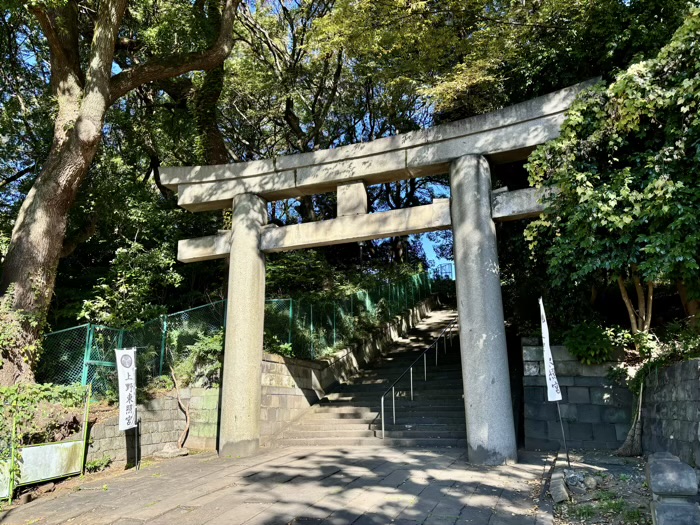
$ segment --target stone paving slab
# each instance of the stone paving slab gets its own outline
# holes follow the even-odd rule
[[[155,462],[137,471],[131,470],[112,478],[84,482],[76,492],[61,491],[0,513],[0,523],[7,525],[69,524],[74,525],[204,525],[368,525],[392,523],[398,525],[539,525],[551,523],[551,514],[538,509],[532,494],[539,494],[540,483],[548,467],[546,456],[528,453],[518,465],[498,467],[473,466],[467,463],[465,450],[456,449],[401,449],[361,447],[291,448],[267,450],[250,458],[236,459],[204,454]]]

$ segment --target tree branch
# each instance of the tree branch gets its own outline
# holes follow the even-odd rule
[[[294,104],[292,98],[288,97],[285,104],[284,120],[299,141],[297,147],[301,151],[307,151],[308,144],[306,135],[301,128],[299,119],[294,110]]]
[[[323,125],[326,121],[331,107],[336,97],[343,66],[343,51],[342,49],[338,51],[337,62],[332,81],[331,87],[326,99],[318,116],[314,113],[315,126],[311,136],[315,146],[318,146],[319,139],[319,135]],[[323,82],[325,85],[325,80]]]
[[[110,79],[116,39],[127,4],[127,0],[101,0],[97,20],[92,40],[85,85],[85,94],[81,106],[81,115],[90,114],[99,115],[101,121],[107,108],[111,105],[109,101]]]
[[[21,170],[16,173],[15,174],[0,181],[0,189],[7,185],[21,178],[25,175],[33,170],[37,166],[33,163],[32,165]]]
[[[228,56],[233,46],[234,40],[233,28],[236,12],[241,0],[226,0],[222,14],[220,31],[216,41],[210,48],[202,52],[175,54],[163,57],[155,57],[147,62],[124,71],[111,78],[110,85],[109,103],[112,103],[133,89],[143,84],[174,77],[190,71],[199,70],[208,70],[221,64]]]
[[[633,281],[635,288],[637,296],[638,308],[638,316],[641,322],[640,326],[646,325],[646,299],[645,292],[642,286],[637,270],[636,266],[633,266]]]
[[[49,45],[52,69],[69,70],[76,78],[82,87],[85,81],[81,65],[79,49],[78,14],[76,2],[67,2],[65,6],[52,9],[44,7],[33,6],[28,9],[37,20]],[[56,80],[52,74],[52,81]],[[63,77],[65,73],[59,76]]]
[[[652,314],[652,305],[653,301],[654,287],[653,282],[649,282],[647,286],[647,303],[646,318],[644,326],[644,330],[647,331],[650,329]]]
[[[627,292],[623,277],[619,275],[617,280],[622,296],[624,302],[627,309],[630,320],[632,333],[635,334],[639,333],[637,322],[635,309],[634,308]]]
[[[239,18],[243,24],[252,34],[257,34],[261,41],[262,40],[272,56],[274,63],[274,69],[280,81],[284,76],[284,69],[281,62],[287,62],[285,51],[275,44],[269,32],[257,22],[248,9],[244,2]]]
[[[171,376],[175,387],[178,404],[185,416],[185,427],[181,433],[178,442],[178,448],[182,449],[187,438],[189,432],[190,424],[190,405],[189,401],[186,406],[181,399],[180,390],[175,371],[172,365],[170,365]]]

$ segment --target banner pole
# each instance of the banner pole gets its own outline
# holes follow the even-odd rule
[[[562,433],[562,437],[567,458],[567,462],[568,464],[570,470],[571,466],[569,454],[563,423],[563,420],[561,415],[560,404],[558,400],[556,403],[558,411],[559,419],[561,427]]]
[[[136,409],[136,425],[135,429],[136,433],[134,441],[135,443],[135,460],[136,464],[135,467],[138,472],[140,469],[140,453],[141,445],[140,447],[141,435],[141,420],[138,414],[138,409]]]

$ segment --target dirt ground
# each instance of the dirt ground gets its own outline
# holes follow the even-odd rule
[[[571,469],[565,468],[565,475],[572,498],[571,502],[554,505],[554,525],[646,525],[652,523],[649,507],[651,500],[651,494],[648,488],[644,471],[645,461],[641,458],[622,458],[599,452],[570,453]]]

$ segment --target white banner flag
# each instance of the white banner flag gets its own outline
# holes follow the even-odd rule
[[[551,352],[547,322],[542,298],[539,298],[539,302],[541,315],[542,335],[544,358],[545,373],[547,388],[547,393],[548,401],[558,401],[562,400],[562,396],[556,375],[555,368]]]
[[[136,427],[136,377],[135,348],[129,349],[115,349],[118,376],[119,390],[119,430],[125,430]]]

